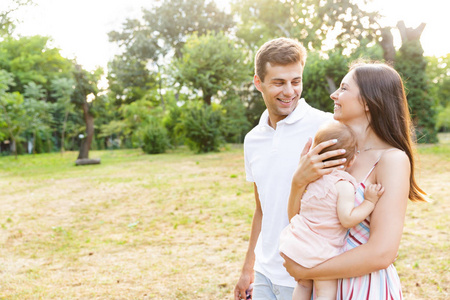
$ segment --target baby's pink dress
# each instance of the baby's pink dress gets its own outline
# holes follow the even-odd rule
[[[307,268],[311,268],[341,253],[342,249],[345,244],[346,235],[348,230],[341,225],[337,215],[337,200],[338,194],[335,185],[338,181],[344,180],[352,183],[356,190],[357,184],[355,178],[345,171],[335,170],[330,174],[325,176],[309,184],[301,200],[301,208],[300,213],[293,217],[290,223],[282,232],[280,238],[280,251],[299,264]]]

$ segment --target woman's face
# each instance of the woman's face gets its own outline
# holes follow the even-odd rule
[[[341,83],[340,88],[330,95],[331,99],[334,101],[334,119],[348,125],[348,124],[356,122],[361,119],[367,121],[366,113],[368,112],[368,107],[363,102],[360,98],[359,88],[354,79],[354,71],[352,70],[344,77]]]

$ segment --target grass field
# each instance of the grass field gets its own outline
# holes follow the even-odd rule
[[[184,150],[177,150],[163,155],[145,155],[139,150],[124,150],[91,152],[90,157],[101,157],[101,165],[74,167],[77,153],[49,154],[0,158],[0,299],[231,299],[234,286],[239,276],[247,246],[254,205],[252,185],[245,181],[242,146],[231,146],[219,153],[196,155]],[[449,226],[450,145],[424,146],[419,149],[420,157],[419,182],[431,196],[432,202],[428,204],[409,203],[404,233],[396,264],[402,283],[405,299],[448,299],[450,285]]]

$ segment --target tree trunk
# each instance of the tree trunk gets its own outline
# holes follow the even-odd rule
[[[277,27],[282,31],[285,36],[285,37],[290,38],[290,34],[289,31],[286,30],[281,24],[277,24]]]
[[[14,153],[16,161],[18,158],[17,149],[17,145],[15,137],[12,134],[11,138],[12,138],[11,148],[10,148]]]
[[[334,93],[337,89],[336,85],[332,78],[331,77],[327,75],[326,78],[326,79],[328,86],[328,91],[330,94]]]
[[[65,113],[65,119],[64,117],[63,127],[61,135],[61,155],[65,154],[64,153],[64,146],[65,140],[64,142],[65,137],[65,133],[67,120],[69,112],[68,108]]]
[[[85,101],[82,106],[86,125],[86,136],[83,140],[81,144],[78,159],[88,159],[89,157],[89,152],[93,138],[94,134],[94,119],[92,115],[90,114],[89,110],[89,106],[87,102]]]
[[[100,164],[101,162],[100,158],[96,158],[98,159],[77,159],[75,163],[77,165],[75,166],[81,165],[85,165]]]
[[[398,27],[401,36],[402,42],[403,45],[406,42],[411,41],[420,40],[421,35],[426,25],[426,23],[422,23],[416,28],[407,28],[404,22],[405,21],[399,21],[397,24],[397,29]]]
[[[15,155],[15,159],[17,159],[17,148],[15,136],[12,131],[11,128],[12,124],[7,111],[5,105],[2,104],[2,107],[4,111],[5,116],[5,120],[7,124],[8,131],[12,140],[12,144],[10,149],[12,149]],[[0,103],[1,105],[1,102]]]
[[[391,33],[391,28],[383,28],[381,31],[381,35],[382,39],[380,42],[380,44],[383,49],[384,55],[383,53],[384,59],[387,63],[389,63],[394,64],[395,60],[396,52],[394,45],[392,31]]]
[[[33,144],[32,142],[33,152],[32,150],[34,156],[36,153],[36,149],[35,151],[36,145],[36,135],[37,137],[36,132],[36,130],[34,130],[33,133]]]
[[[162,107],[164,112],[166,111],[166,108],[164,98],[162,92],[162,76],[160,72],[160,67],[157,63],[156,65],[158,69],[159,75],[158,84],[159,82],[159,93]]]
[[[211,105],[211,101],[212,95],[206,94],[204,93],[203,99],[204,99],[205,104],[210,105]]]

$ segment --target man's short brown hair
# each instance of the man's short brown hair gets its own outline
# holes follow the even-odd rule
[[[255,73],[260,79],[263,82],[266,75],[266,66],[268,62],[272,65],[288,65],[294,63],[300,62],[303,68],[306,61],[306,49],[297,41],[293,39],[287,38],[278,38],[267,42],[261,46],[257,53],[255,57]]]

